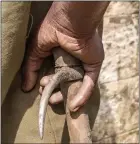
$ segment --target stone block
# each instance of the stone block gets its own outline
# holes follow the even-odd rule
[[[97,140],[103,139],[107,137],[119,135],[117,134],[121,133],[126,132],[132,129],[138,128],[139,107],[139,97],[138,93],[139,89],[139,76],[136,76],[136,77],[125,80],[118,81],[104,84],[100,85],[101,93],[101,98],[99,111],[96,119],[92,133],[94,140],[95,141],[99,141]]]

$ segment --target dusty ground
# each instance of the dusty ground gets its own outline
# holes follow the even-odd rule
[[[101,97],[99,110],[94,126],[92,130],[93,141],[100,143],[114,143],[112,142],[121,143],[138,143],[138,131],[139,133],[138,124],[138,109],[139,105],[138,98],[138,78],[139,80],[138,71],[138,2],[111,2],[111,3],[105,15],[104,22],[103,39],[106,57],[103,64],[99,80],[100,91],[100,95],[97,89],[94,93],[94,97],[95,101],[90,104],[94,106],[91,113],[90,117],[94,119],[96,115],[98,109],[99,101],[99,97]],[[38,117],[39,95],[37,98],[38,90],[38,86],[33,92],[26,94],[21,92],[19,83],[20,83],[19,77],[16,78],[10,90],[8,95],[2,108],[2,138],[3,142],[28,143],[50,143],[60,142],[60,141],[64,142],[68,141],[68,137],[67,132],[65,121],[65,117],[62,105],[56,106],[57,112],[50,106],[48,108],[46,119],[45,132],[45,136],[42,142],[39,138],[38,127]]]

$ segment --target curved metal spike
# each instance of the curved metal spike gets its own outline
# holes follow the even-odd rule
[[[59,84],[62,82],[73,80],[77,80],[82,79],[84,74],[83,71],[80,71],[79,73],[79,68],[73,68],[65,67],[65,68],[63,67],[62,69],[55,74],[54,75],[50,80],[49,84],[46,86],[45,87],[43,91],[40,103],[39,114],[39,128],[40,138],[43,139],[44,130],[44,126],[46,113],[48,102],[51,95],[53,91],[58,85]]]

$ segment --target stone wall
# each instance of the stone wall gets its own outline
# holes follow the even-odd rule
[[[111,2],[108,8],[104,18],[103,40],[105,52],[105,60],[104,60],[99,80],[99,82],[101,93],[101,101],[99,110],[93,130],[93,137],[94,141],[101,143],[114,143],[112,142],[121,143],[134,143],[138,142],[138,134],[139,130],[138,126],[139,106],[139,98],[138,91],[139,87],[138,64],[138,6],[139,6],[138,2]]]

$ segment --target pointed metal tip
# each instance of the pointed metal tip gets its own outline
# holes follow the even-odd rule
[[[43,132],[41,128],[39,132],[40,137],[41,141],[43,138]]]
[[[41,132],[40,134],[40,138],[42,141],[43,137],[43,134]]]
[[[43,138],[43,130],[44,126],[42,120],[43,120],[42,117],[39,117],[39,133],[41,141]]]

